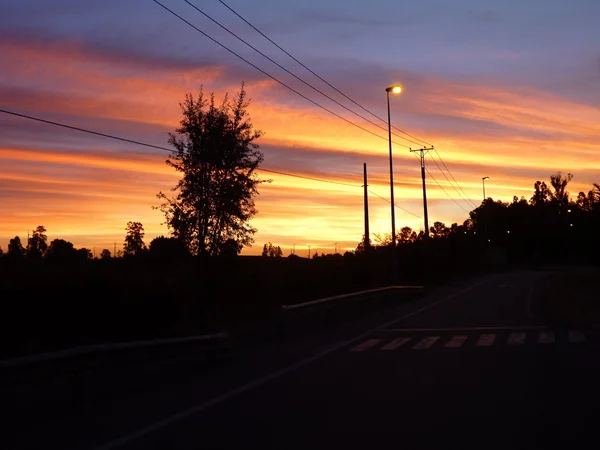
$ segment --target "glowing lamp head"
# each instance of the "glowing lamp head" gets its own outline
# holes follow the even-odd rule
[[[393,86],[386,88],[386,92],[391,92],[395,94],[400,94],[402,91],[402,87],[398,85],[394,85],[396,86]]]

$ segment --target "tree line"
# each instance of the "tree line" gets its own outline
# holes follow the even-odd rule
[[[469,212],[469,216],[462,224],[454,223],[449,226],[441,222],[435,222],[429,231],[429,240],[433,246],[442,241],[458,241],[476,243],[491,249],[510,249],[513,260],[523,262],[535,260],[554,260],[567,258],[574,262],[596,262],[597,252],[600,248],[600,184],[594,183],[588,192],[579,192],[576,198],[572,200],[567,188],[574,175],[570,173],[564,175],[559,171],[550,176],[549,184],[543,181],[535,181],[531,198],[513,196],[512,202],[504,202],[487,197],[477,208]],[[417,232],[408,227],[402,227],[396,236],[399,252],[404,245],[415,245],[425,241],[425,233],[421,231]],[[374,234],[374,251],[378,248],[389,248],[391,244],[391,234],[380,235]],[[364,236],[355,251],[359,254],[365,254]]]

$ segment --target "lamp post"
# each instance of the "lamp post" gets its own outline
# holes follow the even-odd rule
[[[489,178],[489,176],[485,176],[487,177],[482,177],[483,189],[483,198],[484,202],[486,198],[485,187],[485,180],[488,180]]]
[[[392,263],[392,276],[395,281],[397,273],[397,264],[395,251],[396,245],[395,214],[394,188],[393,175],[392,143],[391,124],[390,101],[389,93],[400,94],[402,91],[402,86],[394,85],[386,88],[387,103],[388,121],[389,158],[390,174],[390,186],[391,208],[391,223],[392,237],[391,241]]]
[[[484,238],[486,242],[489,242],[488,235],[487,224],[487,220],[485,206],[486,197],[485,188],[485,180],[489,180],[489,176],[484,176],[486,177],[482,177],[483,191],[483,208],[484,232]]]

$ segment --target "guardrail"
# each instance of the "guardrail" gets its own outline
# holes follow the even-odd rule
[[[74,347],[69,349],[32,355],[5,360],[0,360],[0,369],[36,363],[57,361],[63,359],[74,357],[88,356],[94,354],[115,352],[116,351],[132,349],[143,349],[162,346],[212,341],[217,341],[228,337],[228,333],[222,332],[216,334],[176,338],[148,340],[117,343],[111,344],[100,344]]]
[[[281,308],[285,311],[310,307],[329,303],[348,298],[357,297],[394,290],[420,290],[424,288],[423,286],[388,286],[386,287],[378,288],[361,291],[333,296],[311,301],[297,304],[287,305],[282,305]]]

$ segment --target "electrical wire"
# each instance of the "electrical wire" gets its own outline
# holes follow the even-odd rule
[[[456,180],[452,173],[448,168],[446,164],[443,160],[441,156],[438,152],[436,148],[434,146],[434,151],[440,161],[446,169],[449,174],[456,184],[457,186],[462,192],[466,198],[470,202],[472,206],[476,208],[477,206],[473,200],[467,195],[459,184]]]
[[[222,4],[234,14],[248,25],[271,43],[297,63],[324,83],[351,102],[372,116],[385,123],[387,123],[387,121],[369,110],[357,102],[323,78],[308,67],[275,42],[259,29],[242,16],[222,0],[218,0]],[[399,128],[392,126],[392,128],[426,145],[433,145]]]
[[[399,209],[420,219],[422,219],[422,216],[420,216],[406,209],[399,206],[395,203],[394,202],[394,206]],[[381,196],[375,192],[371,190],[368,192],[376,196],[390,204],[391,204],[391,201]]]
[[[454,203],[468,213],[470,212],[469,210],[465,208],[453,198],[435,178],[429,171],[426,167],[425,169],[426,171],[429,176],[442,190]]]
[[[461,198],[466,202],[469,207],[473,207],[473,205],[469,203],[469,202],[461,193],[452,183],[448,177],[442,169],[436,160],[433,156],[434,155],[430,155],[432,160],[435,164],[442,174],[446,179],[450,185],[450,186],[454,188],[454,189]]]
[[[270,74],[232,50],[206,33],[179,15],[157,0],[152,0],[157,4],[177,18],[235,56],[257,70],[276,82],[318,107],[344,121],[378,138],[388,141],[388,138],[380,135],[364,127],[349,120],[311,99],[285,83]],[[402,144],[396,143],[398,145],[408,148],[408,147]]]
[[[281,69],[298,80],[302,83],[349,112],[386,132],[389,130],[386,128],[358,113],[339,102],[319,89],[315,87],[283,66],[236,34],[195,5],[188,0],[183,0],[189,5],[214,23],[230,34],[250,48]],[[417,145],[421,145],[420,143],[394,133],[394,135],[409,142]],[[395,143],[399,146],[404,144]],[[406,146],[404,147],[408,148],[410,147]]]
[[[27,119],[51,125],[86,133],[107,138],[133,144],[150,148],[166,151],[174,154],[176,150],[163,147],[113,135],[73,126],[32,116],[3,109],[0,109],[0,112],[18,117]],[[346,186],[355,187],[362,187],[358,184],[353,184],[299,175],[263,168],[259,168],[256,170],[260,171],[283,175],[298,178],[321,182]]]

